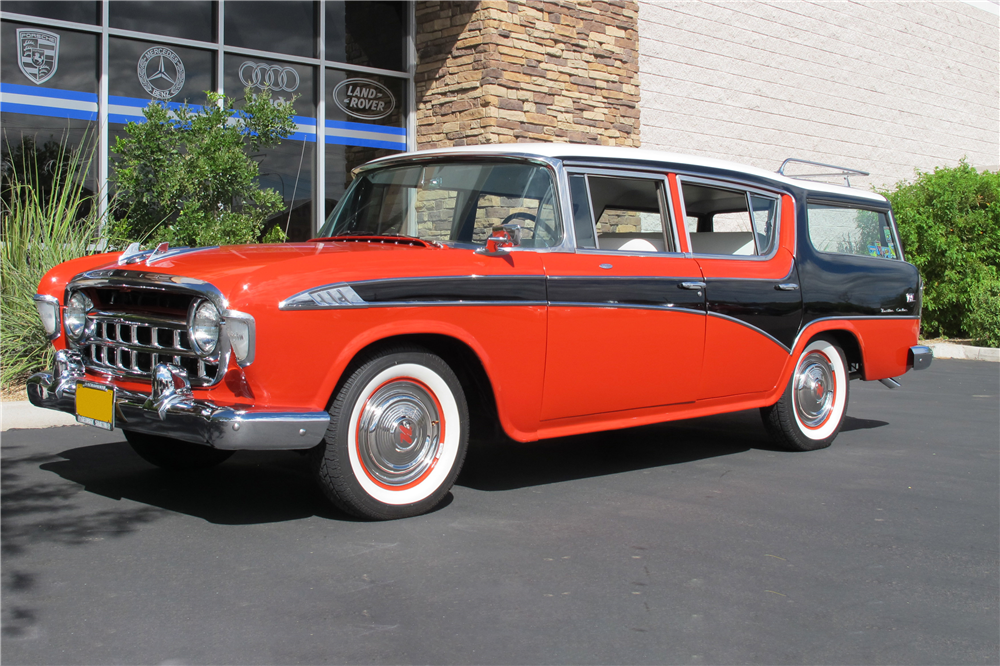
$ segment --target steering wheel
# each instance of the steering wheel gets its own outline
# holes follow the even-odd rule
[[[501,224],[501,225],[510,223],[512,220],[516,220],[521,219],[534,222],[536,219],[536,215],[522,211],[518,211],[520,212],[515,212],[505,217]]]

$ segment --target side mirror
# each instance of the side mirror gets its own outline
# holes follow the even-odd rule
[[[502,224],[502,225],[493,226],[491,236],[487,239],[485,247],[476,252],[488,255],[495,255],[504,254],[503,250],[520,245],[522,233],[522,226],[515,224]]]

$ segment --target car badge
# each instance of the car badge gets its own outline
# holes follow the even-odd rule
[[[48,31],[32,29],[17,29],[17,36],[19,51],[18,65],[23,74],[35,84],[42,84],[53,76],[56,72],[58,63],[59,35]]]
[[[247,87],[278,92],[294,92],[299,87],[300,79],[298,72],[292,67],[245,61],[241,65],[239,71],[239,77],[242,84]]]
[[[144,52],[138,60],[137,71],[140,84],[153,98],[160,100],[167,100],[178,94],[184,85],[185,81],[185,70],[183,62],[176,52],[166,47],[152,47]]]
[[[388,116],[395,109],[395,101],[394,97],[388,88],[373,80],[359,78],[345,79],[335,87],[332,93],[333,99],[337,106],[350,116],[363,119],[374,120]]]

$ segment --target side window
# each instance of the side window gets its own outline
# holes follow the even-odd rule
[[[682,182],[682,191],[685,209],[685,223],[688,230],[693,252],[700,254],[735,255],[766,255],[774,244],[778,206],[778,198],[747,191],[694,183]]]
[[[573,175],[570,181],[578,247],[630,252],[675,252],[672,236],[669,232],[669,219],[664,208],[663,181],[654,179],[619,177],[598,175]]]
[[[809,236],[814,248],[821,252],[849,254],[897,259],[899,256],[887,215],[883,212],[845,207],[814,204],[808,204],[807,213]]]

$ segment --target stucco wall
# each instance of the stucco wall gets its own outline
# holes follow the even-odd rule
[[[729,159],[773,170],[788,156],[868,170],[873,176],[851,180],[855,186],[887,185],[913,177],[913,170],[953,165],[964,155],[973,166],[995,168],[1000,162],[1000,19],[994,13],[960,2],[796,2],[639,2],[640,115],[643,147]]]

